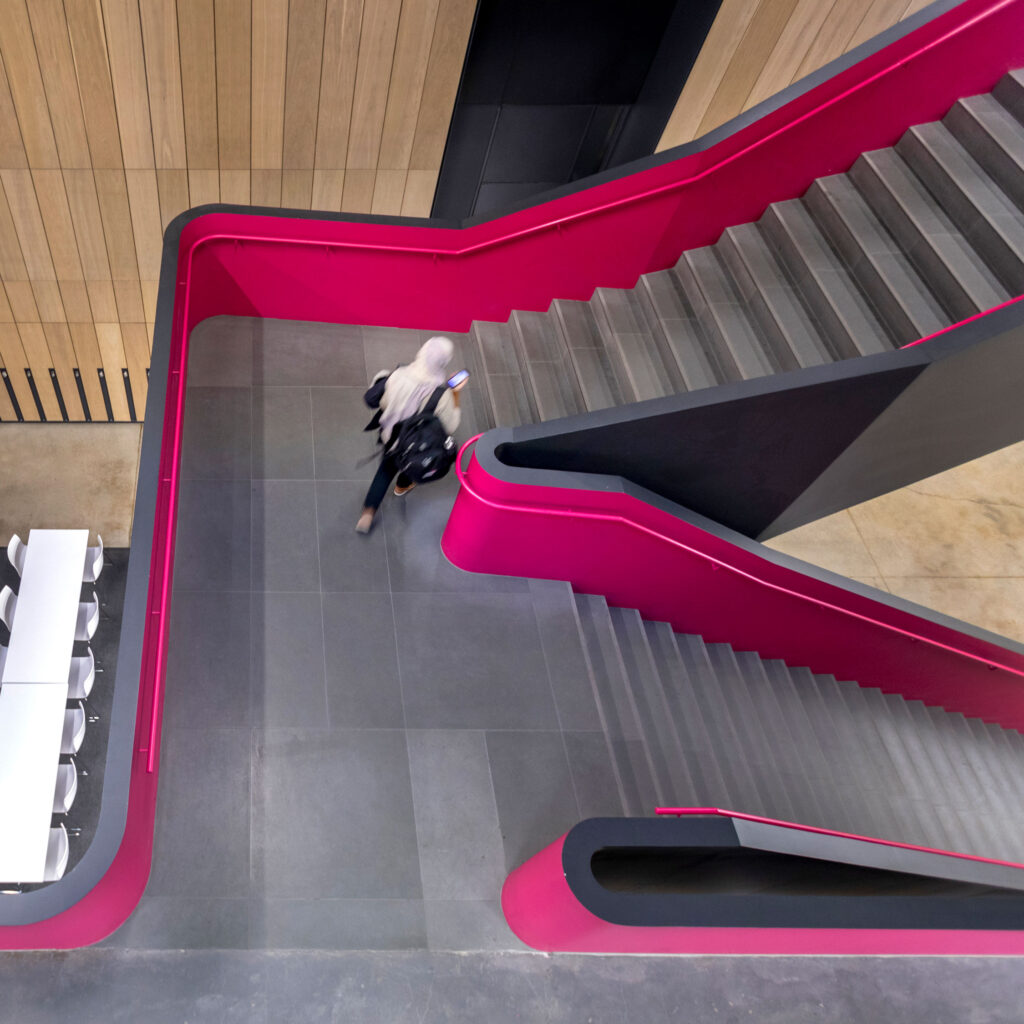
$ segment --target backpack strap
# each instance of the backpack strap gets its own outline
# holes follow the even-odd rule
[[[426,405],[422,408],[421,412],[425,414],[435,414],[437,406],[444,393],[447,389],[447,385],[441,385],[435,389]]]

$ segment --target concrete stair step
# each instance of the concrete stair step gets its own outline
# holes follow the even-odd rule
[[[748,315],[742,297],[734,288],[726,270],[720,261],[714,247],[708,246],[683,253],[673,270],[705,336],[718,357],[718,362],[729,379],[750,379],[778,372],[783,368],[775,356],[763,343],[756,327]]]
[[[715,760],[724,783],[729,803],[724,805],[733,810],[756,814],[761,813],[761,799],[727,703],[722,697],[720,687],[711,663],[707,647],[699,636],[676,634],[676,642],[686,675],[693,687],[693,693],[712,744],[710,754]]]
[[[659,672],[641,617],[636,610],[613,607],[609,610],[633,696],[633,703],[647,742],[659,806],[687,804],[695,797],[695,789],[689,777],[689,770],[678,737],[670,725],[670,713]]]
[[[537,418],[537,410],[527,391],[524,381],[523,369],[520,365],[514,328],[510,323],[475,321],[471,330],[478,342],[484,369],[484,377],[495,426],[506,427],[535,422]]]
[[[1024,69],[1016,69],[1007,73],[994,88],[992,94],[1003,107],[1011,112],[1021,124],[1024,124]]]
[[[575,598],[598,701],[613,756],[613,765],[620,788],[623,806],[628,816],[650,816],[659,802],[651,760],[606,601],[601,597],[577,594]]]
[[[895,149],[885,149],[864,154],[854,164],[849,175],[868,204],[888,229],[954,320],[962,320],[1007,301],[1009,293],[964,235]]]
[[[509,321],[514,330],[528,393],[539,420],[550,420],[573,415],[585,411],[583,397],[559,321],[547,313],[532,311],[513,311]]]
[[[954,136],[1019,209],[1024,209],[1024,125],[992,95],[982,95],[959,100],[942,121]]]
[[[789,280],[776,256],[755,223],[727,228],[715,247],[722,262],[730,272],[741,298],[758,324],[764,341],[771,349],[779,366],[785,371],[832,362],[837,358],[828,348],[820,327],[803,304],[796,289]]]
[[[805,194],[803,201],[822,231],[849,268],[853,276],[894,339],[901,345],[936,333],[951,323],[951,319],[925,284],[897,242],[871,210],[847,175],[835,175],[818,179]]]
[[[770,206],[757,224],[774,248],[829,341],[829,347],[842,359],[892,350],[894,344],[888,333],[858,289],[840,259],[832,250],[800,200],[788,200]]]
[[[667,396],[682,388],[673,387],[672,379],[679,373],[671,375],[656,345],[640,304],[631,290],[597,288],[590,304],[622,393],[632,402]]]
[[[992,180],[942,123],[912,126],[897,143],[896,149],[936,198],[1003,285],[1013,294],[1024,292],[1024,214]]]
[[[645,292],[648,306],[651,311],[651,323],[663,353],[669,353],[682,378],[682,390],[695,390],[723,383],[726,378],[689,304],[681,291],[677,278],[668,270],[649,273],[642,276],[637,287]]]
[[[686,763],[686,773],[693,788],[693,802],[695,806],[727,806],[730,798],[713,752],[713,743],[696,696],[694,687],[681,658],[674,633],[668,623],[644,621],[644,626],[655,663],[658,670],[670,715],[669,722],[677,738]]]
[[[594,411],[623,404],[627,401],[614,369],[589,303],[571,300],[554,300],[551,310],[561,327],[586,411]]]

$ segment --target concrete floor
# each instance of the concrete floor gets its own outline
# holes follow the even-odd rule
[[[267,875],[245,875],[245,897],[212,900],[203,877],[181,869],[189,848],[188,809],[208,808],[198,789],[189,797],[188,744],[205,731],[230,731],[230,724],[208,719],[230,709],[210,706],[190,721],[187,706],[171,706],[166,754],[178,747],[179,784],[162,792],[158,815],[165,858],[154,866],[153,889],[136,915],[102,947],[65,953],[0,954],[0,1024],[51,1021],[340,1021],[843,1021],[999,1022],[1024,1020],[1020,991],[1024,962],[992,958],[697,958],[547,956],[522,950],[498,920],[461,947],[474,952],[430,950],[296,949],[296,932],[316,927],[315,919],[287,913],[274,918],[260,911],[258,936],[247,916],[242,941],[236,911],[280,899],[264,891]],[[1023,564],[1020,471],[1023,445],[805,528],[775,542],[784,550],[914,599],[908,588],[954,596],[942,610],[992,628],[1015,621]],[[138,447],[138,427],[120,425],[3,425],[1,450],[22,452],[1,463],[0,538],[33,525],[87,524],[109,543],[127,534]],[[249,459],[294,451],[294,418],[288,409],[263,405],[262,439],[277,431],[281,447],[252,447]],[[245,714],[280,716],[303,713],[303,705],[280,704],[265,687],[254,704],[250,690]],[[212,401],[204,429],[216,434],[226,427]],[[262,576],[299,571],[293,564],[262,562]],[[275,471],[259,474],[268,509],[273,501]],[[213,461],[196,475],[210,479],[231,469]],[[294,481],[278,503],[284,512],[294,505]],[[287,865],[283,861],[271,885],[288,885]],[[419,558],[405,572],[437,572]],[[203,849],[215,875],[221,851]],[[345,423],[331,421],[328,432],[343,438]],[[190,671],[187,657],[177,666],[184,686]],[[374,540],[387,550],[387,523]],[[360,483],[354,482],[350,513],[356,508]],[[282,853],[260,843],[259,857]],[[268,770],[263,751],[248,750]],[[415,556],[419,548],[399,543],[399,549]],[[179,816],[167,802],[178,792]],[[313,459],[333,456],[314,446]],[[363,944],[380,945],[365,932]]]

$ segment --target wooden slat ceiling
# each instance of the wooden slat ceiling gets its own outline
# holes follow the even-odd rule
[[[181,210],[213,202],[383,214],[428,215],[477,0],[0,0],[0,420],[124,420],[143,417],[163,229]],[[911,12],[918,0],[725,0],[659,148],[694,138]]]
[[[13,398],[25,420],[98,420],[143,417],[163,230],[172,217],[191,206],[219,202],[367,213],[428,215],[476,4],[473,0],[0,0],[0,368],[0,421],[17,419]]]

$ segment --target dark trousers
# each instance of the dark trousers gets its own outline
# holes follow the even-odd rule
[[[392,481],[397,474],[397,486],[406,488],[411,482],[405,475],[399,473],[392,453],[386,451],[382,456],[380,463],[371,483],[364,501],[364,507],[376,510],[380,505]]]

